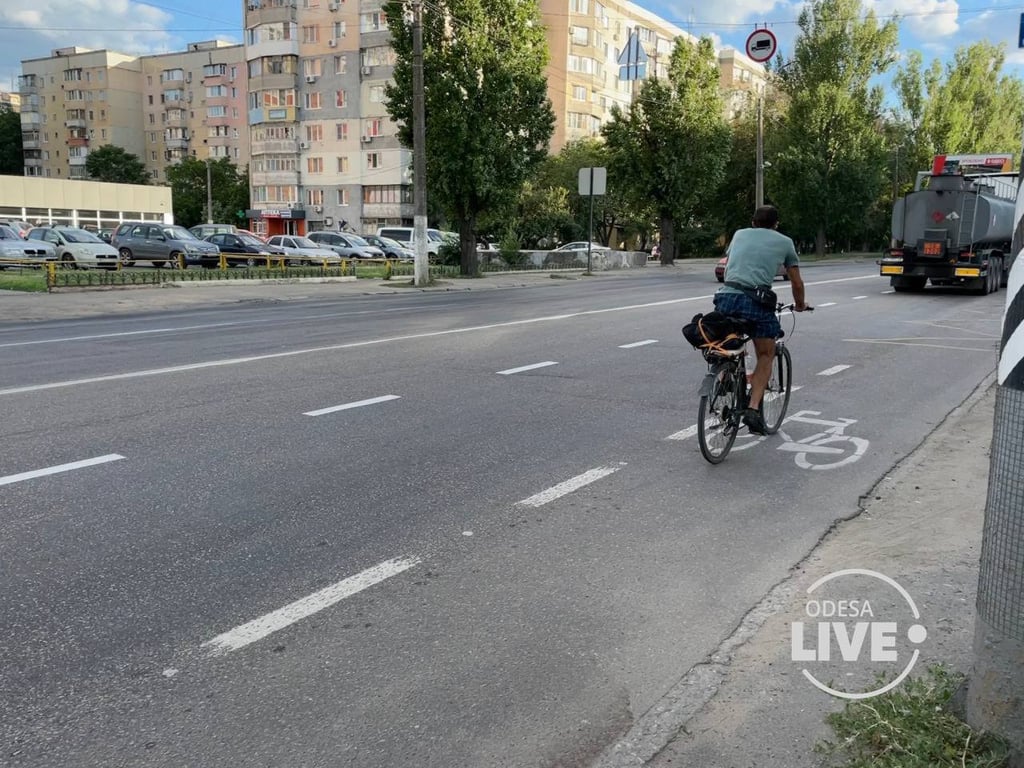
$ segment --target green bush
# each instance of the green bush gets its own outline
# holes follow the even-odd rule
[[[527,255],[520,250],[520,242],[518,237],[514,231],[508,230],[498,243],[500,258],[511,268],[521,267],[527,260]]]

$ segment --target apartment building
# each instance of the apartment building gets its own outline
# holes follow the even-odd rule
[[[143,80],[142,88],[144,120],[145,160],[150,175],[158,182],[166,181],[166,169],[188,156],[202,160],[228,157],[233,163],[244,167],[249,161],[249,135],[246,114],[248,88],[243,46],[215,40],[189,44],[186,51],[141,57]]]
[[[5,107],[10,109],[15,112],[20,112],[20,108],[21,100],[20,93],[15,93],[4,91],[0,91],[0,108]]]
[[[115,144],[142,158],[144,149],[142,103],[142,66],[138,57],[103,50],[97,51],[76,47],[54,49],[49,57],[23,61],[19,84],[25,175],[78,180],[85,177],[85,161],[90,149],[106,144]]]
[[[324,0],[247,0],[245,14],[246,56],[250,88],[248,113],[251,138],[252,227],[263,234],[302,233],[316,229],[349,227],[368,232],[383,224],[404,222],[412,217],[411,153],[401,147],[384,104],[384,87],[391,77],[395,60],[381,2],[336,2]]]
[[[71,47],[52,50],[50,57],[23,61],[19,82],[25,175],[77,179],[85,178],[85,162],[89,152],[108,143],[118,146],[142,159],[152,179],[158,183],[166,181],[166,168],[187,155],[201,159],[226,157],[243,166],[248,162],[248,135],[245,111],[247,91],[243,46],[213,41],[190,43],[185,51],[140,57],[109,51]]]
[[[720,75],[720,83],[725,103],[726,117],[729,121],[739,119],[752,104],[757,95],[763,94],[768,82],[768,75],[764,65],[754,61],[733,48],[725,48],[720,51],[718,56]]]

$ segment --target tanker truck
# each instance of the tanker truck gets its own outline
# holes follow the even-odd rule
[[[929,280],[934,286],[962,286],[979,295],[995,292],[1005,284],[1013,258],[1011,243],[1014,226],[1018,174],[1011,171],[1012,155],[936,155],[931,172],[918,172],[913,191],[895,201],[891,221],[891,246],[880,261],[880,275],[890,277],[893,289],[898,292],[922,291]]]

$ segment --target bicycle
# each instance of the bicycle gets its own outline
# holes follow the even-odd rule
[[[745,334],[741,337],[742,345],[737,349],[703,349],[702,353],[707,361],[709,370],[701,387],[698,411],[697,434],[702,456],[712,464],[721,463],[731,450],[741,424],[741,418],[749,403],[749,383],[746,371],[746,363],[751,337]],[[760,409],[768,435],[776,434],[783,422],[790,401],[792,385],[792,358],[781,335],[776,341],[775,357]],[[776,314],[794,310],[795,304],[777,303]]]

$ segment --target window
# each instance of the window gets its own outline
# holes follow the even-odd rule
[[[312,58],[303,60],[303,70],[305,77],[314,76],[318,77],[322,75],[322,60],[318,58]]]
[[[347,140],[348,136],[348,122],[341,122],[336,124],[336,139],[342,141]]]
[[[227,70],[227,64],[210,64],[203,67],[203,76],[205,77],[222,76],[226,74]]]
[[[149,117],[149,121],[150,125],[155,124],[155,115],[154,113],[150,113],[148,117]]]
[[[65,70],[64,69],[63,76],[64,82],[73,81],[80,81],[83,79],[82,74],[82,68],[74,68]]]
[[[337,204],[341,206],[349,206],[349,190],[345,189],[337,189]]]
[[[589,13],[589,0],[571,0],[570,4],[570,8],[573,13],[583,14],[585,15]]]
[[[587,27],[573,26],[570,31],[573,43],[579,45],[587,45],[589,41],[589,30]]]
[[[304,94],[304,105],[306,109],[315,110],[321,109],[322,105],[321,94],[318,90],[315,92],[308,92]]]
[[[377,152],[372,152],[366,154],[367,169],[379,169],[381,166],[381,154]]]
[[[316,25],[306,25],[302,27],[302,43],[315,43],[319,42],[319,27]]]
[[[322,174],[324,169],[323,158],[321,157],[309,157],[307,160],[307,172],[311,174]]]
[[[335,39],[340,39],[346,37],[347,29],[347,23],[344,21],[335,21],[332,25],[332,37]]]
[[[313,206],[323,206],[324,194],[322,189],[307,189],[307,204]]]
[[[212,106],[206,108],[206,114],[208,118],[227,117],[227,107],[223,106]]]
[[[413,200],[413,190],[411,185],[365,185],[363,189],[363,204],[411,204]]]
[[[151,160],[156,162],[157,158],[157,152],[155,151],[151,151],[150,156],[151,154]]]
[[[337,171],[340,173],[349,173],[349,158],[346,156],[338,156],[337,159]]]
[[[108,129],[105,128],[101,129],[101,139],[105,140],[106,138],[107,140],[107,130]]]
[[[337,90],[336,93],[336,107],[343,108],[347,106],[346,92],[343,90]]]
[[[226,86],[221,85],[206,87],[206,98],[216,98],[225,97],[227,94],[227,90]]]
[[[370,136],[377,137],[382,135],[382,119],[371,119],[366,121],[365,135]]]
[[[178,81],[182,81],[185,79],[184,74],[184,70],[180,68],[175,68],[173,69],[168,69],[163,71],[160,76],[161,82]]]
[[[339,55],[334,57],[334,73],[337,75],[342,75],[346,73],[347,66],[345,56]]]
[[[368,97],[370,102],[375,103],[380,103],[384,101],[385,97],[385,85],[372,85],[369,89]]]
[[[587,97],[587,91],[586,87],[582,86],[573,86],[572,91],[572,96],[573,100],[580,101],[585,101]]]
[[[364,49],[362,56],[362,66],[393,66],[396,61],[396,55],[392,46],[375,46]]]
[[[386,14],[382,11],[376,11],[362,14],[360,18],[360,31],[365,33],[367,32],[382,31],[387,29]]]
[[[149,105],[153,105],[154,101],[154,97],[151,93],[149,96],[148,94],[148,103]]]
[[[305,126],[306,132],[306,139],[311,142],[316,141],[318,142],[323,141],[323,126],[318,123],[314,123]]]

